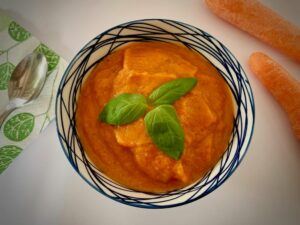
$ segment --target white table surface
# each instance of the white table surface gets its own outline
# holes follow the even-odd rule
[[[79,177],[68,162],[61,149],[57,136],[54,122],[46,129],[44,133],[29,146],[22,153],[0,177],[0,225],[50,225],[54,224],[69,225],[93,224],[120,225],[149,224],[153,225],[168,224],[178,225],[183,224],[193,225],[206,224],[252,224],[293,225],[300,224],[300,145],[293,136],[287,118],[277,104],[249,71],[247,60],[251,52],[258,50],[264,51],[284,65],[291,74],[300,79],[300,66],[279,53],[253,38],[219,19],[208,10],[202,0],[163,1],[163,0],[127,1],[79,0],[75,1],[1,0],[0,7],[34,35],[60,53],[66,60],[70,60],[85,43],[101,32],[115,25],[131,20],[145,18],[168,18],[183,21],[201,28],[213,35],[225,44],[239,60],[248,75],[254,92],[256,108],[256,122],[254,135],[248,152],[243,162],[231,177],[218,189],[204,198],[188,205],[175,208],[159,210],[150,210],[131,207],[115,202],[99,194]],[[263,0],[266,4],[279,12],[300,27],[300,2],[296,0]]]

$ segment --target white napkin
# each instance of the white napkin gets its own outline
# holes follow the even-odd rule
[[[33,36],[22,27],[5,15],[0,10],[0,109],[4,108],[8,102],[8,98],[7,85],[14,67],[28,54],[34,51],[42,52],[47,57],[48,67],[47,80],[39,97],[32,103],[14,111],[9,115],[2,126],[0,133],[0,174],[4,171],[17,155],[35,138],[46,128],[49,123],[55,116],[55,102],[57,89],[62,76],[67,65],[66,61]]]

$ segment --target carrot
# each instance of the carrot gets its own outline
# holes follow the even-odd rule
[[[300,62],[300,29],[296,26],[289,22],[267,7],[255,0],[205,0],[206,4],[215,14],[228,22],[245,31],[266,43],[281,51],[283,53],[299,62]]]
[[[249,64],[250,68],[255,75],[274,97],[284,110],[287,114],[291,125],[295,135],[300,141],[300,82],[293,78],[283,67],[268,56],[263,53],[259,52],[255,52],[250,56],[249,60]]]

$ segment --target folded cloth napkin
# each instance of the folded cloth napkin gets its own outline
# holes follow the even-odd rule
[[[8,84],[11,75],[16,65],[28,54],[34,51],[43,53],[46,57],[48,64],[47,80],[39,97],[33,102],[12,112],[5,120],[0,132],[0,175],[14,159],[27,145],[43,131],[55,116],[55,102],[58,86],[67,64],[65,60],[41,42],[13,20],[0,11],[0,112],[4,108],[8,102]]]

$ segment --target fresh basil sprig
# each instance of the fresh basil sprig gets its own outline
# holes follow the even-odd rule
[[[188,93],[197,83],[197,79],[195,78],[180,78],[166,83],[157,88],[149,95],[148,100],[150,104],[155,106],[165,104],[172,104],[181,97]]]
[[[184,146],[184,133],[182,128],[177,117],[175,108],[171,105],[161,105],[147,113],[144,119],[147,131],[149,135],[152,139],[155,145],[166,154],[174,159],[178,160],[183,152]]]
[[[109,124],[114,125],[123,125],[128,124],[136,120],[145,114],[147,107],[146,100],[144,96],[140,94],[131,94],[125,93],[117,96],[109,101],[104,107],[104,108],[100,114],[100,120]]]
[[[172,104],[181,97],[183,96],[193,89],[197,83],[197,78],[179,78],[164,84],[157,88],[149,95],[147,100],[142,94],[129,94],[127,93],[121,94],[112,99],[106,104],[101,112],[99,117],[101,121],[113,125],[123,125],[128,124],[142,117],[146,112],[148,107],[147,103],[155,108],[148,112],[145,117],[144,121],[147,131],[153,142],[158,148],[171,158],[178,160],[182,154],[184,147],[184,132],[177,117],[176,111]]]

